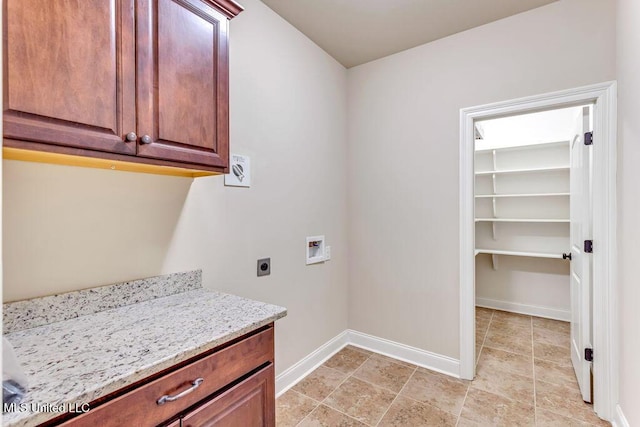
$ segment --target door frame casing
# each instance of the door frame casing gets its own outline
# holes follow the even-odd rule
[[[500,102],[461,109],[460,116],[460,286],[460,378],[472,380],[475,373],[475,264],[474,139],[474,121],[593,103],[594,107],[593,122],[594,141],[593,148],[593,209],[592,213],[593,229],[593,315],[592,322],[594,357],[592,368],[594,385],[594,410],[602,419],[611,420],[615,413],[615,406],[618,402],[618,390],[617,351],[618,335],[616,269],[616,188],[617,82],[612,81],[587,86]]]

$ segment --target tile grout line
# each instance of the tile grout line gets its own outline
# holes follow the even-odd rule
[[[363,424],[370,427],[374,427],[372,426],[370,426],[366,423],[362,421],[361,421],[354,417],[342,411],[335,408],[324,403],[320,403],[320,404],[318,407],[322,405],[323,405],[330,409],[335,411],[349,418],[350,419],[354,420]]]
[[[412,378],[414,373],[418,370],[419,366],[413,365],[413,371],[405,383],[398,392],[392,390],[383,386],[374,383],[367,380],[356,377],[355,374],[366,362],[376,355],[384,356],[385,358],[390,359],[390,363],[409,368],[409,367],[404,364],[396,362],[391,357],[382,355],[373,351],[366,360],[355,370],[348,376],[353,378],[375,387],[388,391],[396,395],[395,396],[391,403],[380,419],[376,424],[377,425],[380,423],[401,392],[408,383],[411,378]],[[350,415],[344,414],[348,416]]]
[[[395,391],[388,388],[364,379],[351,375],[353,378],[357,380],[365,383],[372,386],[376,387],[394,394],[398,394],[400,392],[395,392]],[[413,376],[413,371],[412,373],[409,377]],[[417,366],[414,370],[414,373],[416,369],[417,371]],[[404,384],[401,389],[404,388]]]
[[[453,416],[455,416],[454,414],[431,403],[425,401],[421,401],[414,398],[410,396],[404,395],[400,397],[402,397],[408,400],[410,400],[421,405],[426,406],[437,409],[438,410],[444,412]]]
[[[312,412],[320,406],[321,402],[318,401],[304,394],[291,389],[292,390],[288,390],[293,392],[309,399],[315,402],[316,404],[314,408],[307,414],[297,423],[295,425],[296,427],[300,425]],[[276,423],[277,425],[277,420]]]
[[[490,345],[487,345],[483,344],[483,347],[486,347],[491,349],[500,351],[508,353],[515,355],[522,356],[527,356],[527,354],[523,353],[513,352],[515,351],[506,350],[502,348],[494,347]],[[543,360],[545,359],[540,359]]]
[[[491,322],[492,322],[495,311],[492,311],[487,328],[484,335],[480,350],[476,358],[474,366],[474,370],[475,372],[475,367],[478,363],[482,352],[484,348],[488,333],[491,326]]]
[[[483,339],[481,346],[481,348],[476,361],[476,367],[478,363],[483,350],[484,350],[486,340],[495,314],[495,311],[493,311],[489,320],[489,323],[487,327],[487,330]]]
[[[347,414],[340,410],[324,402],[341,386],[350,378],[354,376],[352,375],[369,360],[374,352],[368,354],[366,359],[353,371],[351,373],[347,374],[345,378],[323,399],[320,403],[350,418],[368,426],[370,425],[356,418]],[[362,354],[366,354],[361,352],[360,352]]]
[[[346,376],[321,402],[303,393],[292,390],[297,393],[312,400],[318,404],[301,420],[295,425],[298,426],[314,411],[320,406],[323,405],[341,414],[368,426],[373,427],[366,423],[326,403],[327,398],[332,394],[343,384],[350,378],[359,380],[377,388],[380,388],[389,392],[396,394],[394,399],[385,412],[382,417],[384,416],[399,394],[392,390],[387,388],[359,378],[353,375],[369,360],[378,353],[373,352],[365,353],[358,350],[361,354],[365,354],[367,357],[355,370],[348,374]],[[392,357],[384,356],[389,359],[391,363],[409,368],[407,365],[394,361]],[[336,369],[326,366],[323,364],[320,366],[341,374],[345,374],[345,373]],[[403,386],[400,391],[405,387],[408,381],[418,369],[418,365],[414,365],[413,371],[406,383]],[[378,423],[383,419],[381,418]]]
[[[413,366],[413,371],[403,386],[397,393],[392,390],[364,379],[359,378],[354,375],[364,364],[374,356],[379,354],[375,352],[371,352],[365,360],[351,373],[346,376],[344,380],[337,385],[322,401],[318,401],[304,394],[305,393],[295,392],[309,398],[318,403],[318,405],[301,420],[296,426],[300,425],[311,413],[321,405],[324,405],[337,412],[370,427],[374,427],[332,406],[328,405],[325,401],[334,392],[345,382],[350,378],[358,380],[377,388],[385,390],[396,395],[378,422],[377,421],[376,425],[380,423],[390,408],[400,395],[400,392],[405,388],[409,381],[418,370],[420,366],[409,364]],[[432,406],[427,403],[416,400],[407,396],[402,396],[417,403]],[[391,360],[388,362],[401,366],[411,368],[405,364]],[[324,366],[327,368],[336,372],[343,373],[343,372]],[[381,355],[389,359],[394,359],[387,356]]]
[[[584,423],[591,427],[596,427],[591,423],[572,416],[574,414],[568,414],[565,412],[556,409],[544,408],[545,411],[567,418],[578,423]],[[543,380],[538,380],[535,375],[535,362],[536,358],[534,353],[533,361],[534,367],[534,392],[535,394],[536,386],[537,382],[540,381],[541,383],[548,384],[552,386],[558,386],[562,387],[573,388],[563,384],[559,384]],[[540,360],[544,362],[549,363],[563,367],[570,367],[570,365],[566,365],[559,363],[556,359],[552,360],[540,358]],[[534,398],[536,422],[537,424],[537,400],[534,394]],[[539,328],[556,333],[562,333],[562,332],[549,329],[544,327]],[[560,347],[553,344],[542,342],[543,344],[552,345],[550,346]],[[532,322],[532,332],[534,327]],[[535,339],[533,339],[534,344],[535,346]],[[533,316],[532,319],[533,322]]]
[[[502,348],[495,347],[491,345],[485,345],[486,337],[485,335],[485,339],[483,342],[483,347],[487,347],[493,349],[502,351],[517,355],[522,355],[526,356],[527,354],[517,352],[509,349],[509,350]],[[508,335],[508,333],[498,332],[496,332],[504,335]],[[487,331],[487,335],[488,337],[489,328]],[[533,341],[532,335],[531,337],[532,341]],[[532,329],[531,327],[530,332]]]
[[[535,422],[537,426],[537,409],[538,411],[536,391],[537,385],[537,381],[547,384],[554,385],[559,385],[557,384],[542,380],[537,380],[535,372],[535,350],[533,350],[533,367],[534,389],[534,410]],[[572,416],[557,410],[545,408],[544,410],[557,415],[568,418],[579,423],[587,423],[590,427],[592,424],[582,420],[575,418]],[[545,362],[554,364],[563,367],[567,366],[560,363],[556,360],[551,360],[540,358],[540,360]],[[555,333],[564,333],[562,332],[550,329],[543,326],[538,328]],[[532,341],[533,349],[535,349],[535,337],[532,335]],[[533,335],[535,328],[533,324],[533,320],[535,316],[532,316],[532,333]],[[543,342],[541,343],[554,346],[556,345]],[[561,387],[565,387],[562,384]]]
[[[534,420],[534,426],[537,425],[536,410],[537,407],[535,393],[535,365],[534,350],[533,327],[533,316],[529,316],[529,323],[530,333],[529,333],[531,345],[531,360],[532,378],[529,380],[533,381],[533,398]],[[526,356],[526,355],[502,349],[495,349],[502,351],[512,354],[520,356]],[[498,393],[496,394],[504,397],[515,402],[521,402],[510,397],[499,393]],[[492,346],[488,348],[493,348]]]
[[[375,426],[378,426],[388,412],[392,405],[393,405],[400,395],[402,391],[406,386],[417,370],[419,366],[416,366],[411,374],[405,383],[402,387],[398,392],[388,407],[377,422]]]
[[[569,419],[578,422],[576,423],[581,423],[586,424],[590,427],[594,427],[597,426],[589,421],[587,421],[577,418],[571,415],[573,414],[568,414],[556,408],[540,408],[543,410]],[[538,380],[542,383],[547,384],[552,386],[556,386],[564,388],[569,388],[574,389],[566,385],[561,385],[556,383],[548,382],[550,381]],[[578,391],[579,393],[579,388]]]
[[[465,393],[465,397],[464,398],[459,412],[457,417],[455,426],[458,426],[461,416],[468,394],[469,391],[471,387],[471,382],[470,382]]]
[[[491,316],[489,325],[483,341],[482,348],[486,347],[492,349],[498,350],[518,355],[527,355],[523,353],[519,353],[515,351],[509,350],[502,348],[495,347],[491,345],[485,345],[488,334],[491,329],[491,325],[493,322],[493,317],[495,317],[496,312],[499,311],[506,313],[511,313],[506,311],[498,310],[494,309]],[[507,332],[501,331],[494,329],[494,332],[505,336],[511,335]],[[529,327],[531,332],[532,328],[532,316],[524,315],[520,315],[523,316],[529,317],[530,323]],[[516,324],[511,325],[516,328],[521,328],[521,326]],[[479,360],[480,353],[476,362],[476,365]],[[509,323],[503,320],[502,322]]]
[[[322,364],[323,365],[317,366],[319,367],[313,370],[315,371],[313,371],[303,378],[303,380],[316,371],[317,371],[318,368],[322,367],[338,373],[340,374],[344,374],[348,376],[352,375],[341,371],[334,368],[329,367]],[[302,383],[302,380],[301,381]]]
[[[305,397],[307,397],[316,402],[318,402],[318,405],[297,423],[296,427],[300,425],[312,412],[323,404],[328,407],[340,413],[353,419],[356,418],[352,417],[337,409],[324,403],[328,397],[340,387],[346,380],[352,376],[354,372],[362,366],[371,356],[371,354],[368,354],[358,351],[362,354],[366,354],[367,358],[351,373],[347,373],[345,378],[330,392],[327,395],[322,401],[318,401],[310,397],[305,394],[296,391],[296,393],[300,394]],[[340,373],[345,373],[335,369],[325,366],[326,360],[325,362],[300,381],[301,382],[314,372],[321,366]],[[346,348],[347,346],[343,347]]]
[[[579,424],[585,424],[585,427],[597,427],[597,425],[592,423],[591,422],[582,420],[566,414],[556,409],[548,409],[544,408],[543,410],[550,413],[566,418]],[[611,426],[610,422],[609,425]],[[607,420],[602,420],[605,421]]]
[[[490,317],[486,333],[485,331],[485,336],[481,345],[480,352],[479,352],[474,365],[474,371],[475,373],[475,368],[479,362],[482,352],[484,348],[484,344],[490,328],[495,312],[495,310],[493,310]],[[473,378],[469,383],[459,412],[457,417],[455,426],[457,427],[460,421],[461,415],[465,405],[467,397],[473,381]]]

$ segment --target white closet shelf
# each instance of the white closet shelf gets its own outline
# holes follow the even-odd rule
[[[551,219],[541,218],[475,218],[475,222],[503,222],[526,223],[568,223],[571,221],[568,219],[561,219],[555,218]]]
[[[491,194],[475,195],[475,198],[506,198],[529,197],[545,197],[566,196],[570,196],[570,193],[543,193],[521,194]]]
[[[475,150],[475,153],[489,153],[493,151],[514,151],[532,149],[548,148],[566,145],[567,147],[570,141],[566,140],[565,141],[534,143],[524,145],[503,147],[498,147],[490,148]]]
[[[569,171],[570,167],[568,166],[562,166],[558,167],[554,167],[534,168],[520,168],[503,170],[485,171],[476,172],[475,175],[478,176],[489,176],[495,174],[508,174],[531,173],[542,172],[565,171]]]
[[[483,249],[475,249],[475,255],[480,254],[503,255],[514,256],[531,257],[544,258],[563,259],[562,253],[552,253],[530,252],[526,252],[507,250]]]

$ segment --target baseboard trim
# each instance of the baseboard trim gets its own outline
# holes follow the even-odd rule
[[[476,297],[476,306],[507,311],[516,313],[564,321],[571,321],[571,315],[570,311],[541,306],[523,304],[499,300]]]
[[[276,398],[288,390],[348,344],[348,331],[345,330],[302,359],[280,374],[276,378]]]
[[[612,426],[615,427],[630,427],[630,425],[623,413],[621,406],[617,403],[615,410],[614,418],[612,421]]]
[[[349,344],[362,348],[413,364],[454,377],[459,378],[460,365],[459,360],[410,346],[374,336],[353,330],[348,330]]]
[[[335,354],[347,345],[351,345],[378,353],[458,378],[460,366],[459,360],[420,349],[353,330],[346,330],[341,333],[308,355],[276,377],[276,397],[280,396]]]

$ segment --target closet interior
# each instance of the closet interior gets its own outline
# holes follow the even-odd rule
[[[477,306],[567,321],[571,320],[569,268],[570,236],[570,147],[575,120],[582,107],[568,108],[476,122],[475,161],[475,218],[476,302]]]

